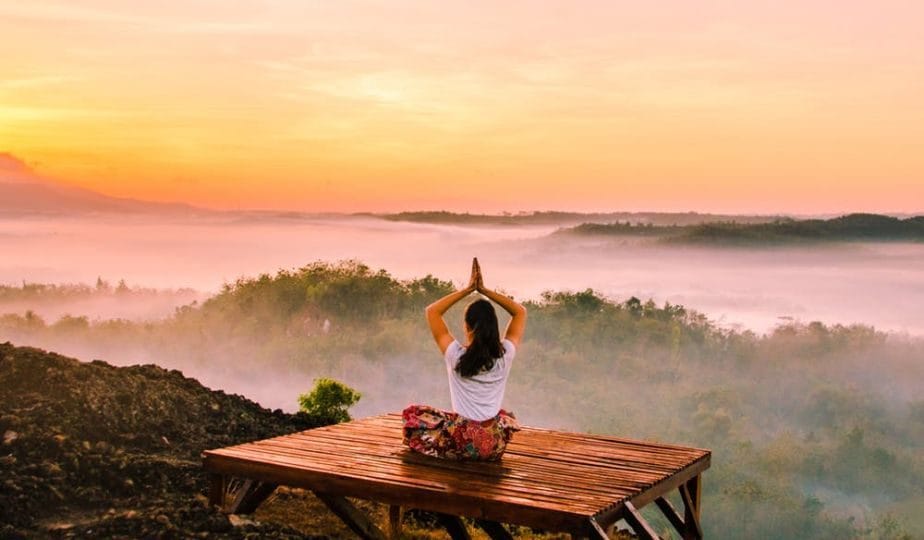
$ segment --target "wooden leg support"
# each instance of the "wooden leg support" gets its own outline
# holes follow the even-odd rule
[[[682,535],[684,534],[687,528],[683,518],[679,514],[670,502],[665,497],[659,497],[654,501],[663,514],[678,532]]]
[[[678,487],[684,504],[684,519],[685,527],[682,532],[684,540],[699,540],[703,538],[703,534],[700,522],[700,510],[702,491],[701,475],[698,475]]]
[[[471,537],[463,522],[460,517],[448,514],[441,513],[437,513],[437,517],[440,523],[447,531],[452,539],[453,540],[471,540]]]
[[[636,535],[644,540],[660,540],[659,536],[651,527],[631,502],[626,501],[625,506],[626,511],[623,517],[632,528]]]
[[[389,532],[391,540],[396,540],[400,537],[404,512],[404,508],[397,505],[389,505]]]
[[[315,495],[355,533],[364,540],[386,540],[386,536],[367,516],[344,497],[332,495],[321,492],[315,492]]]
[[[223,513],[234,514],[241,513],[246,514],[253,513],[276,489],[277,485],[248,479],[233,479],[217,473],[209,474],[209,503],[214,506],[218,506]],[[233,491],[229,497],[229,489]]]
[[[223,509],[225,499],[226,483],[226,477],[217,473],[209,473],[209,504]]]
[[[235,493],[233,499],[224,511],[231,514],[249,514],[254,512],[273,492],[278,485],[275,484],[257,481],[248,479],[244,481],[240,487]]]
[[[513,536],[499,523],[494,521],[482,520],[478,519],[475,523],[482,529],[483,529],[492,540],[513,540]]]
[[[588,528],[591,536],[589,538],[597,540],[608,540],[609,536],[605,529],[598,523],[594,517],[590,517],[588,521]],[[571,538],[574,538],[573,534]]]

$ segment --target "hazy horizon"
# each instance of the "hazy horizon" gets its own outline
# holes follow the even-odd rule
[[[37,217],[0,220],[0,283],[94,283],[100,277],[114,283],[123,278],[128,285],[164,289],[194,288],[197,294],[182,298],[202,299],[237,279],[294,268],[316,261],[358,260],[375,269],[382,268],[401,280],[433,275],[460,285],[472,256],[481,258],[488,281],[521,299],[538,299],[543,291],[593,289],[614,299],[638,298],[680,304],[703,313],[723,326],[764,332],[789,319],[847,324],[867,324],[883,330],[924,334],[924,323],[916,307],[924,304],[924,246],[919,243],[841,243],[812,247],[736,248],[657,245],[630,238],[554,237],[558,225],[474,226],[395,222],[368,216],[308,217],[251,216],[246,219],[235,214],[196,218],[137,216]],[[94,312],[70,314],[104,317],[154,318],[171,314],[175,306],[162,297],[158,310],[147,304],[136,308],[85,308]],[[59,309],[46,312],[52,317],[65,313]]]

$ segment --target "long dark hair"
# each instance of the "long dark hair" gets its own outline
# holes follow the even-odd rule
[[[493,368],[496,359],[502,357],[505,351],[500,339],[497,315],[491,302],[484,299],[480,299],[473,302],[466,307],[464,318],[466,324],[473,334],[472,340],[467,349],[462,355],[456,369],[459,374],[464,377],[471,377],[483,370],[489,370]]]

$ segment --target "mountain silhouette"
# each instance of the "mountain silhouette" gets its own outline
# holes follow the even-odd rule
[[[35,213],[50,214],[121,213],[159,213],[176,214],[203,213],[207,211],[186,204],[153,202],[134,199],[113,197],[80,187],[67,185],[41,176],[19,158],[9,153],[0,152],[0,214],[31,214]]]

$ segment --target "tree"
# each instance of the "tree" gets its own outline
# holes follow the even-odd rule
[[[352,420],[347,410],[361,399],[361,394],[348,386],[336,380],[328,378],[320,378],[315,380],[314,388],[310,393],[299,395],[300,409],[327,423],[337,423]]]

